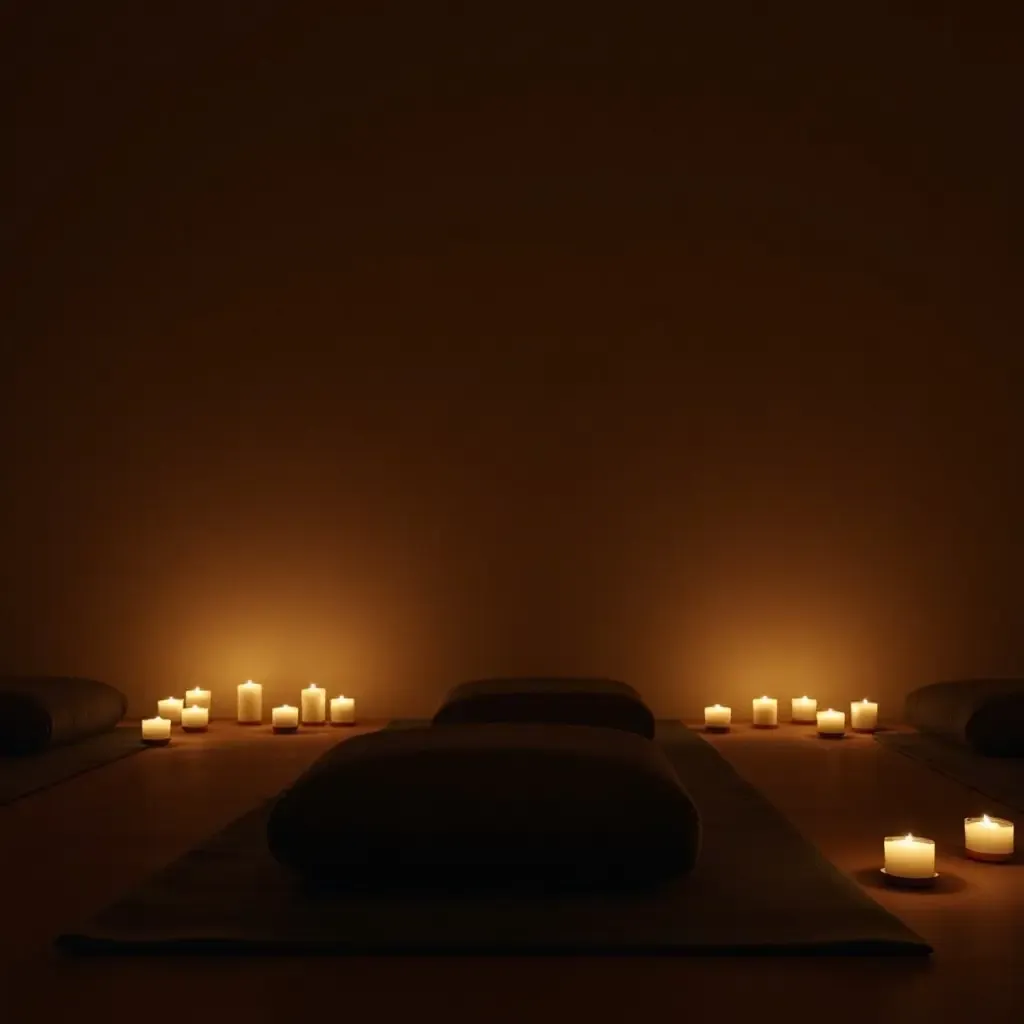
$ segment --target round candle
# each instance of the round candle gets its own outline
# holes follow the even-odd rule
[[[968,855],[983,859],[1001,860],[1008,859],[1014,853],[1014,824],[1003,818],[992,818],[987,815],[980,817],[970,817],[965,819],[965,843]]]
[[[283,705],[272,709],[272,725],[275,730],[284,730],[293,731],[298,728],[299,718],[299,712],[297,708],[289,705]]]
[[[705,724],[706,728],[717,729],[724,729],[729,728],[731,721],[731,708],[720,704],[716,704],[705,708]]]
[[[142,719],[141,726],[141,735],[143,743],[154,744],[165,744],[170,741],[171,729],[171,720],[159,716],[151,719]]]
[[[181,699],[174,697],[170,697],[158,701],[158,716],[167,719],[172,722],[180,722],[183,704]]]
[[[189,705],[181,711],[181,726],[187,731],[206,731],[209,720],[209,712],[208,708],[197,705]]]
[[[757,727],[777,727],[777,699],[764,696],[753,700],[753,725]]]
[[[211,691],[197,687],[186,692],[185,700],[187,705],[201,707],[205,708],[209,710],[211,706]]]
[[[792,699],[792,711],[791,716],[793,722],[802,723],[814,723],[817,711],[817,700],[804,696]]]
[[[886,837],[884,841],[884,864],[886,873],[896,878],[915,879],[929,879],[935,876],[935,845],[933,840],[914,836],[907,834],[906,836]]]
[[[861,701],[851,702],[851,727],[856,731],[873,731],[877,728],[878,714],[878,705],[865,698]]]
[[[846,716],[844,712],[829,709],[817,713],[817,729],[820,736],[844,736]]]
[[[332,724],[354,724],[355,720],[355,714],[354,699],[349,697],[339,696],[330,700],[330,715]]]
[[[254,724],[262,721],[262,685],[250,680],[238,686],[237,691],[237,721],[242,724]]]
[[[311,683],[308,688],[301,691],[301,716],[304,724],[324,724],[326,717],[326,692],[324,688],[318,687],[315,683]]]

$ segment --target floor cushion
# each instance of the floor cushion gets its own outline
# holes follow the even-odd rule
[[[1024,756],[1024,679],[970,679],[941,682],[921,687],[907,696],[905,708],[905,721],[922,732],[965,744],[977,753],[989,756]]]
[[[95,680],[69,677],[21,676],[0,676],[0,755],[20,756],[37,754],[53,746],[71,743],[111,729],[122,719],[127,709],[126,696],[113,687]]]
[[[276,802],[267,824],[268,847],[277,860],[314,883],[379,888],[473,889],[541,887],[544,891],[653,885],[691,870],[698,854],[700,827],[695,807],[661,748],[631,733],[603,728],[516,723],[425,727],[377,732],[340,743],[320,759]]]
[[[457,685],[446,695],[433,720],[435,724],[446,725],[471,723],[524,722],[585,725],[624,730],[650,739],[654,737],[655,719],[639,693],[628,684],[610,679],[570,677],[544,677],[540,678],[501,678],[474,680]]]

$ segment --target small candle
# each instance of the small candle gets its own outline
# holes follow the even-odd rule
[[[935,875],[935,845],[933,840],[913,836],[909,833],[905,836],[886,837],[884,841],[884,869],[887,875],[897,879],[906,879],[917,880],[932,879]]]
[[[174,697],[170,697],[158,701],[158,716],[167,719],[172,722],[180,722],[183,704],[181,699]]]
[[[777,699],[764,696],[753,700],[753,723],[754,727],[769,728],[777,727]]]
[[[865,698],[861,701],[851,702],[851,727],[854,731],[869,732],[873,731],[877,728],[878,714],[878,705]]]
[[[355,712],[354,699],[349,697],[339,696],[330,700],[330,711],[331,723],[335,725],[350,725],[355,723]]]
[[[254,724],[262,722],[262,685],[250,680],[238,686],[237,691],[237,721],[241,724]]]
[[[791,717],[793,722],[809,724],[815,722],[817,710],[817,700],[804,696],[792,699],[792,712]]]
[[[187,705],[201,707],[209,710],[211,706],[211,691],[197,687],[187,692],[185,699]]]
[[[319,687],[314,683],[310,683],[309,687],[301,692],[301,700],[302,720],[303,724],[324,724],[326,717],[326,692],[324,688]]]
[[[141,723],[141,734],[142,742],[148,745],[165,745],[170,742],[171,723],[169,719],[158,716],[150,719],[143,719]]]
[[[299,712],[297,708],[289,705],[283,705],[272,709],[272,724],[274,732],[296,732],[299,721]]]
[[[829,738],[836,738],[844,736],[846,716],[844,712],[830,709],[817,713],[817,728],[819,736]]]
[[[190,705],[183,709],[181,715],[181,724],[184,730],[189,732],[200,731],[206,731],[208,727],[209,717],[209,711],[206,707],[195,705]]]
[[[982,860],[1001,861],[1008,860],[1014,853],[1014,824],[1003,818],[990,818],[987,814],[981,817],[970,817],[965,819],[965,843],[968,856],[974,859]]]

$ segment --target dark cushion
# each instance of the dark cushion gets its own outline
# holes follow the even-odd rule
[[[475,723],[525,722],[580,725],[619,729],[650,739],[654,737],[655,723],[654,716],[636,690],[622,682],[608,679],[568,677],[547,677],[543,678],[502,678],[475,680],[455,686],[446,696],[433,721],[440,725]]]
[[[317,762],[276,802],[268,822],[268,845],[276,860],[316,883],[391,888],[456,889],[538,887],[557,890],[652,885],[691,870],[698,854],[700,830],[697,811],[660,747],[630,733],[600,728],[527,724],[498,724],[387,730],[341,742]]]
[[[21,756],[39,753],[52,746],[74,742],[111,729],[122,719],[127,709],[127,701],[124,695],[112,686],[94,680],[66,677],[0,676],[0,754]]]
[[[905,720],[919,731],[963,743],[978,753],[989,756],[1024,756],[1024,679],[972,679],[941,682],[922,687],[907,696],[905,708]]]

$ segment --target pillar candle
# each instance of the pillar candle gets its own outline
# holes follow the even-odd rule
[[[170,697],[158,701],[158,717],[164,718],[172,722],[180,722],[183,704],[181,699],[174,697]]]
[[[201,707],[205,708],[209,710],[211,706],[211,691],[197,687],[186,692],[185,700],[187,705]]]
[[[307,724],[324,724],[326,717],[326,692],[324,688],[318,687],[315,683],[311,683],[308,688],[301,691],[301,699],[302,723]]]
[[[299,712],[297,708],[287,705],[272,708],[272,725],[275,732],[293,732],[297,730],[299,719]]]
[[[238,686],[237,691],[237,721],[241,724],[254,724],[262,721],[262,685],[250,680]]]
[[[791,717],[793,722],[800,723],[814,723],[816,718],[817,708],[817,700],[804,696],[792,699],[792,712]]]
[[[716,704],[705,708],[705,727],[709,729],[728,729],[731,722],[731,708],[720,704]]]
[[[857,731],[873,731],[877,728],[878,714],[878,703],[871,702],[865,697],[862,701],[851,702],[851,728]]]
[[[886,837],[884,841],[884,869],[887,874],[898,879],[932,879],[935,874],[935,845],[933,840],[914,836],[908,834],[904,836]]]
[[[846,717],[844,712],[829,709],[817,713],[817,728],[819,736],[828,737],[842,737],[845,733],[845,723]]]
[[[206,707],[195,705],[190,705],[182,710],[181,717],[181,725],[185,731],[206,731],[208,726],[209,718],[209,711]]]
[[[330,714],[332,724],[339,725],[355,724],[355,714],[354,699],[349,697],[339,696],[330,700]]]
[[[159,716],[151,719],[143,719],[141,723],[141,734],[142,742],[148,745],[164,745],[169,742],[171,731],[171,720]]]
[[[965,845],[969,857],[981,860],[1008,860],[1014,852],[1014,824],[1003,818],[990,818],[987,814],[981,817],[970,817],[965,819]]]
[[[777,699],[764,696],[753,700],[753,726],[758,727],[777,727]]]

